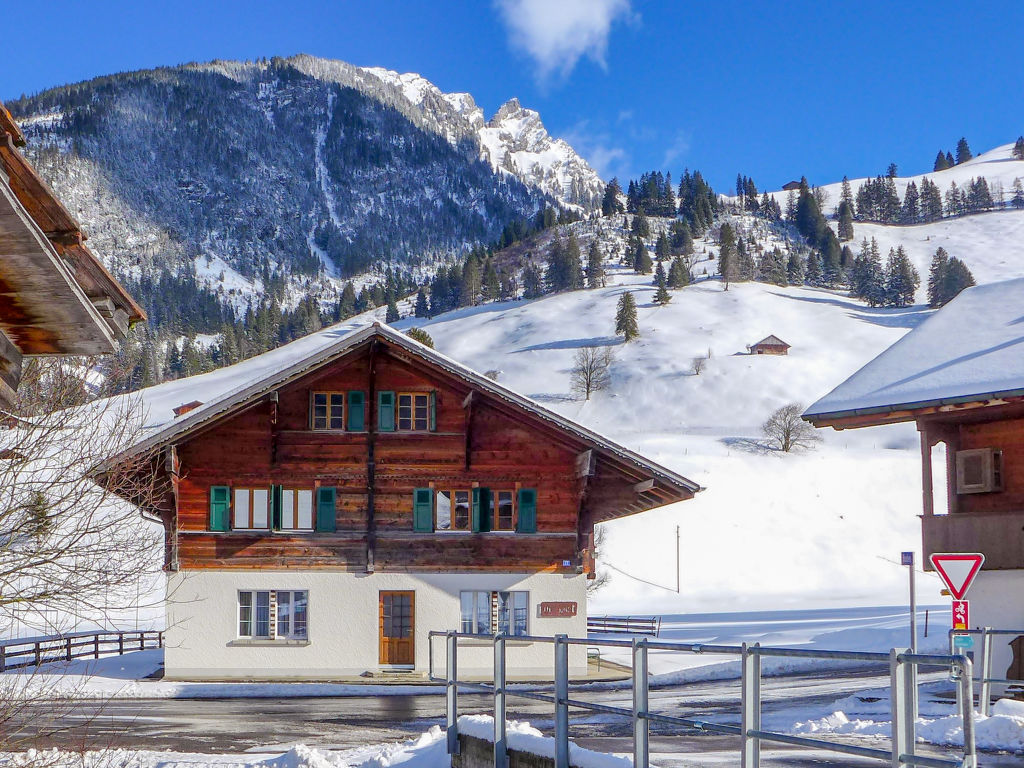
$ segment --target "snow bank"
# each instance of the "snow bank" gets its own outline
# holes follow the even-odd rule
[[[555,757],[555,738],[545,736],[526,722],[506,720],[506,745],[510,749],[550,758]],[[632,760],[621,756],[584,749],[570,741],[570,764],[578,768],[631,768]],[[459,733],[493,742],[494,730],[494,721],[492,717],[484,715],[460,716],[458,723]]]

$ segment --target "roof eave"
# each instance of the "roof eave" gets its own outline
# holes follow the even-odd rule
[[[912,421],[924,410],[972,404],[980,406],[996,404],[992,401],[1003,401],[1024,397],[1024,387],[989,392],[864,408],[815,413],[805,412],[801,417],[816,427],[832,426],[837,429],[869,426]],[[875,420],[865,420],[875,416],[880,417]]]

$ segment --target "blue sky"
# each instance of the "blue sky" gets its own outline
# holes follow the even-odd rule
[[[653,168],[671,171],[676,179],[683,167],[699,168],[718,190],[729,191],[738,172],[752,176],[760,188],[774,188],[804,173],[814,184],[881,172],[895,161],[903,174],[928,171],[939,147],[952,150],[962,134],[976,153],[1024,135],[1024,2],[970,3],[862,0],[858,4],[810,2],[675,2],[655,0],[435,0],[431,2],[298,0],[289,1],[59,2],[14,3],[4,13],[4,65],[0,72],[0,99],[117,71],[217,58],[244,59],[301,52],[422,74],[447,91],[469,91],[489,115],[512,95],[540,112],[551,133],[565,137],[606,176],[630,177]]]

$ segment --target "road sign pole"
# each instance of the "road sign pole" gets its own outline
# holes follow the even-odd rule
[[[916,653],[918,644],[917,619],[915,553],[912,551],[902,553],[901,561],[903,565],[907,566],[909,574],[909,598],[910,620],[910,648],[912,653]],[[918,715],[917,696],[917,667],[913,663],[910,667],[911,689],[911,715],[915,723]]]

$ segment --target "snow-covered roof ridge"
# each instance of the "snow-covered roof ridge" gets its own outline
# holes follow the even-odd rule
[[[171,418],[150,429],[145,437],[133,446],[129,453],[136,455],[162,447],[203,424],[228,415],[243,404],[264,396],[283,384],[337,359],[374,336],[379,336],[469,382],[476,388],[526,410],[604,451],[608,452],[665,482],[682,487],[692,493],[702,490],[700,485],[675,472],[653,462],[597,433],[482,375],[461,363],[376,320],[356,329],[334,326],[265,354],[213,373],[233,372],[238,376],[228,376],[238,384],[204,400],[204,390],[211,373],[172,382],[179,385],[172,390],[178,397],[202,401],[202,405],[176,418]],[[141,392],[145,404],[152,405],[154,391],[168,385],[160,385]],[[187,386],[192,380],[196,387]],[[164,407],[169,407],[164,396]]]
[[[816,423],[827,423],[830,419],[886,413],[959,403],[980,402],[1024,394],[1024,278],[970,287],[809,408],[803,416]]]

